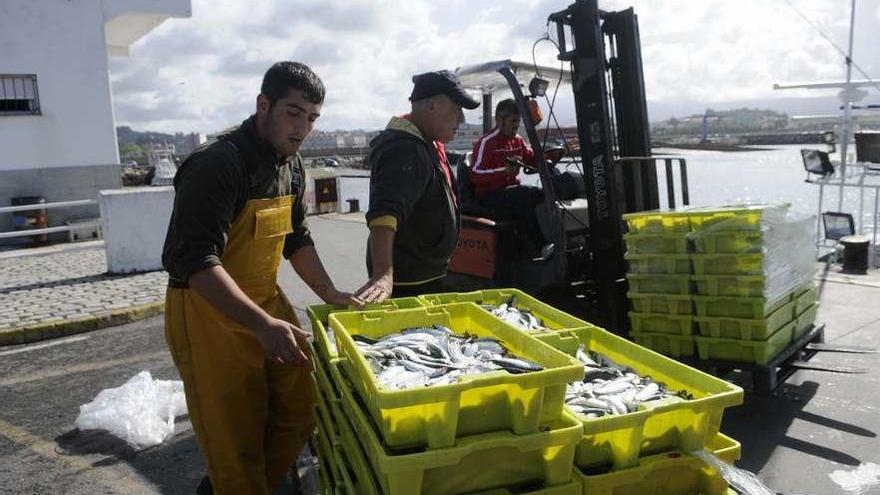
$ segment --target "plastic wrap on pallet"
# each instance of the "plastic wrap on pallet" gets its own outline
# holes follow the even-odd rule
[[[812,230],[815,223],[815,216],[798,215],[789,211],[779,224],[771,225],[765,234],[766,246],[767,285],[764,289],[767,299],[777,299],[810,283],[815,276],[816,268],[816,256]]]
[[[812,240],[815,217],[792,212],[787,204],[767,205],[738,205],[715,208],[691,209],[693,230],[687,235],[697,251],[693,256],[694,268],[704,270],[697,275],[741,276],[764,276],[763,296],[770,301],[778,300],[809,283],[815,275],[815,251]]]

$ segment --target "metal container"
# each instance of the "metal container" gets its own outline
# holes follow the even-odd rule
[[[856,153],[856,160],[859,162],[871,162],[880,163],[880,131],[862,131],[855,133]]]
[[[48,213],[46,209],[35,209],[24,211],[16,212],[12,214],[12,221],[16,230],[24,230],[48,228]],[[11,206],[19,206],[46,203],[46,198],[39,196],[11,197]],[[31,236],[32,241],[36,243],[43,243],[47,241],[47,233]]]

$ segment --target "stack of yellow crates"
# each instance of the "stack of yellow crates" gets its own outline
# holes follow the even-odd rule
[[[634,341],[672,357],[689,357],[695,354],[693,314],[694,310],[691,283],[690,243],[687,236],[690,232],[690,223],[686,214],[650,212],[624,216],[630,229],[624,238],[627,248],[626,258],[629,268],[627,276],[629,283],[628,297],[633,310],[629,313]]]
[[[816,316],[816,291],[812,281],[815,269],[811,231],[812,219],[792,216],[786,204],[687,209],[683,211],[638,213],[624,216],[633,234],[628,234],[627,245],[630,250],[639,250],[640,232],[651,227],[674,228],[679,236],[683,231],[687,253],[662,256],[668,266],[674,265],[682,271],[689,265],[687,291],[692,303],[688,317],[657,314],[658,303],[650,305],[651,312],[638,311],[646,305],[640,301],[658,298],[638,289],[662,287],[668,275],[643,275],[645,261],[640,256],[629,254],[631,297],[635,311],[630,314],[633,338],[641,344],[676,357],[698,354],[698,358],[759,364],[766,364],[796,338],[811,328]],[[682,293],[680,312],[687,307]],[[674,337],[665,335],[677,329],[681,332]],[[685,275],[681,275],[681,291],[685,286]]]
[[[816,266],[811,229],[814,221],[809,218],[793,218],[786,204],[748,207],[736,207],[698,211],[691,216],[691,238],[694,244],[692,259],[694,269],[696,322],[699,335],[695,338],[700,358],[760,364],[766,364],[792,341],[810,328],[816,317],[816,292],[813,281]]]
[[[720,474],[689,453],[705,448],[731,464],[740,457],[740,445],[719,432],[723,410],[742,403],[742,389],[653,352],[549,306],[511,288],[463,293],[440,294],[388,301],[381,307],[358,311],[319,306],[308,308],[314,336],[315,376],[318,387],[318,430],[313,440],[320,459],[321,480],[324,494],[428,495],[437,494],[622,495],[640,493],[663,495],[727,495],[729,487]],[[545,370],[513,376],[502,371],[477,375],[450,385],[392,391],[381,387],[355,346],[352,335],[379,337],[407,327],[442,324],[457,331],[497,338],[514,353],[541,364]],[[564,405],[567,384],[583,379],[584,367],[573,357],[579,348],[596,352],[689,396],[688,400],[676,397],[647,402],[631,413],[597,418],[584,417]],[[506,324],[480,305],[507,303],[514,295],[519,308],[527,308],[547,326],[531,333]]]
[[[583,368],[577,360],[502,322],[473,303],[455,303],[432,307],[419,307],[421,300],[390,300],[386,309],[370,308],[364,311],[335,312],[323,306],[309,309],[314,334],[315,376],[318,387],[318,431],[315,438],[326,493],[369,495],[504,493],[508,491],[546,495],[579,495],[581,486],[573,479],[571,467],[582,428],[578,420],[563,410],[566,384],[583,376]],[[354,335],[377,338],[409,328],[436,325],[473,335],[498,339],[514,354],[542,365],[544,370],[516,375],[501,371],[483,373],[449,385],[392,390],[382,387],[355,343]],[[332,330],[335,342],[330,339],[327,332]]]
[[[574,474],[581,484],[583,495],[618,495],[641,494],[670,495],[726,495],[731,493],[727,483],[719,473],[691,453],[705,449],[731,465],[740,458],[741,451],[739,443],[719,432],[724,409],[742,404],[743,392],[739,387],[704,373],[594,326],[564,332],[553,338],[556,347],[572,355],[579,349],[598,353],[644,377],[648,377],[674,391],[681,392],[689,397],[671,397],[641,403],[637,410],[619,415],[607,415],[597,418],[585,417],[569,409],[583,424],[583,434],[576,448]]]

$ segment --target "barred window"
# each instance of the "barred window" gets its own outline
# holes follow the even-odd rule
[[[40,109],[36,75],[0,75],[0,115],[29,115],[40,114]]]

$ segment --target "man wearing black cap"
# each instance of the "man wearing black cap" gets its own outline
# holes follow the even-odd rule
[[[381,301],[389,297],[401,297],[442,291],[442,282],[451,255],[457,243],[460,223],[458,189],[446,157],[444,144],[454,139],[458,125],[464,121],[462,108],[475,109],[480,104],[467,94],[454,74],[445,70],[421,74],[413,77],[414,87],[410,97],[412,112],[402,117],[393,117],[384,131],[370,142],[371,149],[367,159],[371,168],[370,203],[366,217],[370,230],[367,252],[367,267],[370,279],[355,295],[365,303]]]

